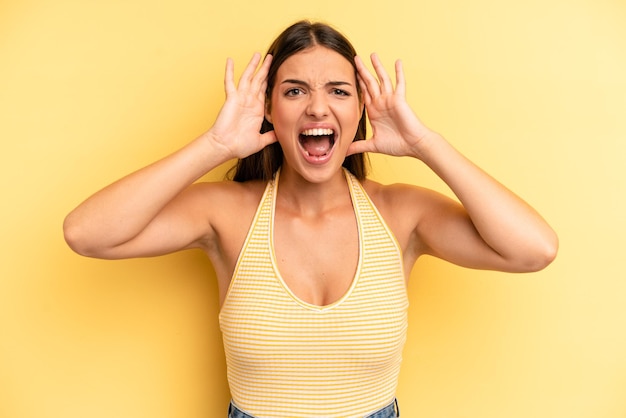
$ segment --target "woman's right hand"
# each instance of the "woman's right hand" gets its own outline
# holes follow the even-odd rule
[[[226,96],[225,102],[214,124],[207,134],[216,144],[223,147],[229,158],[244,158],[259,151],[276,140],[275,133],[271,131],[264,134],[259,134],[265,112],[265,94],[267,86],[267,75],[272,59],[271,54],[267,56],[258,70],[257,70],[261,57],[260,53],[255,53],[242,74],[237,85],[234,79],[234,63],[232,59],[227,59],[224,84]]]
[[[228,59],[225,78],[226,100],[213,127],[208,131],[172,154],[130,174],[97,192],[81,204],[66,217],[64,225],[65,237],[70,247],[80,254],[102,258],[125,258],[158,255],[196,246],[215,237],[211,222],[219,211],[219,202],[207,209],[207,196],[211,195],[206,187],[189,188],[193,183],[211,170],[230,159],[245,157],[276,141],[274,133],[259,134],[264,115],[266,82],[271,56],[267,57],[257,71],[261,54],[255,54],[242,75],[238,86],[235,86],[233,62]]]

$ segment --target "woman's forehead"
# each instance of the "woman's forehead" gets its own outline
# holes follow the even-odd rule
[[[354,82],[354,68],[352,63],[347,60],[344,56],[333,50],[322,46],[316,46],[306,49],[295,54],[286,59],[277,70],[278,83],[283,79],[295,79],[305,81],[319,81],[323,80],[330,81],[349,81]]]

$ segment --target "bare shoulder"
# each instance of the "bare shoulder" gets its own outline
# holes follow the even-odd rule
[[[245,223],[245,219],[253,217],[265,189],[267,183],[260,181],[239,182],[229,181],[222,181],[218,182],[209,182],[197,183],[190,188],[190,193],[195,194],[196,204],[193,206],[200,206],[201,210],[206,213],[211,224],[218,232],[222,231],[230,225],[232,220],[239,220],[240,223]]]
[[[264,191],[267,183],[260,181],[237,182],[228,180],[214,182],[202,182],[194,184],[191,188],[199,197],[216,201],[220,201],[226,205],[231,203],[237,206],[245,205],[250,199],[251,204],[255,199],[258,202]]]
[[[431,220],[438,213],[444,213],[451,207],[458,205],[453,200],[433,190],[414,185],[398,183],[386,185],[370,180],[366,180],[362,182],[365,190],[387,224],[395,235],[403,250],[408,253],[414,252],[416,255],[421,249],[421,245],[418,230],[420,225]]]
[[[267,183],[262,181],[237,182],[231,181],[222,181],[218,182],[200,182],[193,185],[184,192],[180,209],[185,214],[184,219],[192,218],[196,219],[195,226],[207,232],[201,238],[196,241],[195,247],[200,248],[206,253],[211,261],[217,276],[221,298],[224,296],[241,250],[266,187]]]
[[[190,188],[189,192],[194,195],[195,202],[192,206],[202,213],[203,218],[209,223],[209,235],[205,237],[202,246],[218,269],[220,264],[230,269],[234,263],[246,236],[266,187],[267,182],[259,181],[238,182],[230,181],[198,183]]]
[[[424,194],[425,189],[405,184],[395,184],[385,185],[368,179],[362,182],[363,186],[365,190],[385,221],[391,229],[403,248],[405,250],[420,218],[421,209],[424,207],[420,202],[425,200]]]
[[[449,199],[439,193],[429,189],[418,186],[400,183],[385,185],[368,179],[362,183],[365,190],[375,205],[381,213],[387,213],[393,216],[407,215],[407,211],[414,216],[419,216],[423,211],[427,211],[431,207]]]

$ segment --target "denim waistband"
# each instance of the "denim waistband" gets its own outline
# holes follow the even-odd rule
[[[397,399],[394,399],[390,404],[383,408],[363,418],[391,418],[400,417],[400,412],[398,404]],[[237,408],[231,400],[230,406],[229,404],[228,418],[255,418],[255,417],[244,412]]]

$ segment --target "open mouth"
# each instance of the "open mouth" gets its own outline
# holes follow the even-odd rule
[[[333,129],[325,128],[314,128],[312,129],[307,129],[299,134],[299,141],[302,148],[308,157],[315,159],[322,159],[330,154],[335,144],[335,133]]]

